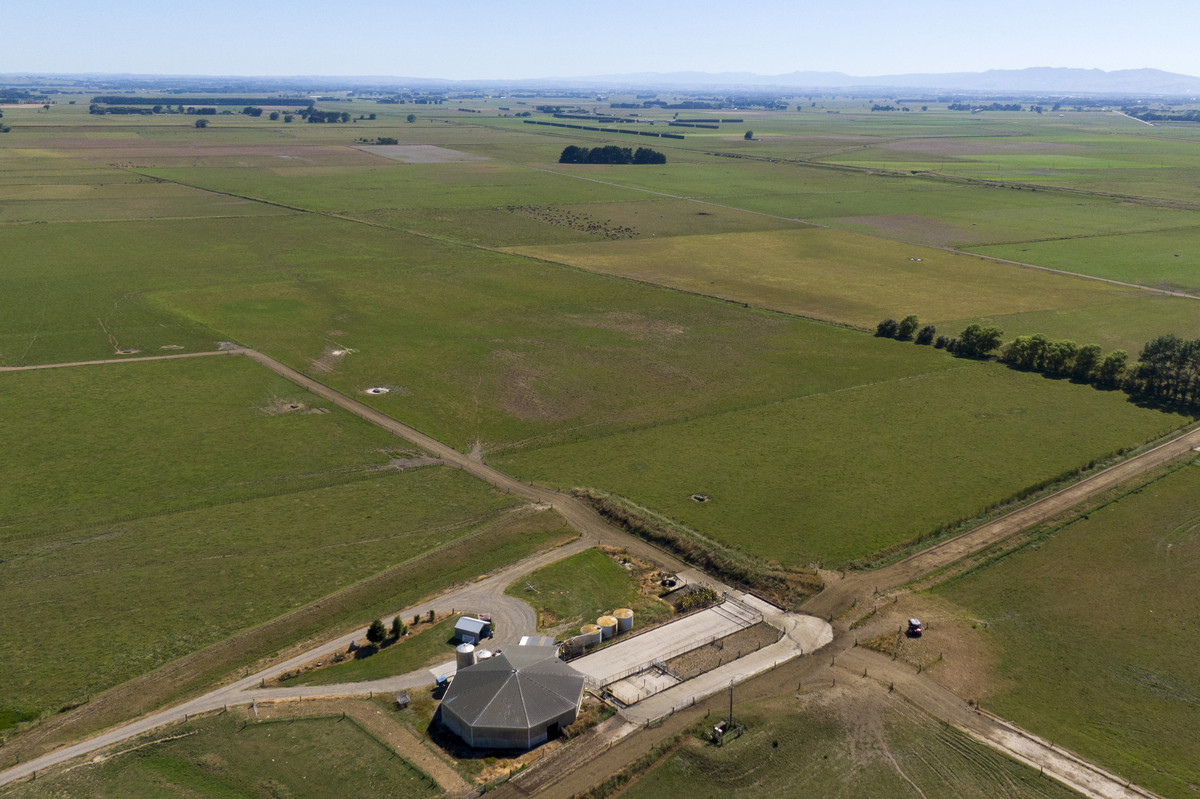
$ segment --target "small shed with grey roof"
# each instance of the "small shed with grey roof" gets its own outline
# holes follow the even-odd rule
[[[477,644],[490,634],[490,622],[475,618],[464,616],[457,620],[455,627],[456,637],[464,643]]]
[[[458,671],[441,704],[441,722],[471,746],[478,748],[530,748],[557,736],[561,729],[576,720],[582,698],[585,677],[558,658],[556,646],[519,646]]]

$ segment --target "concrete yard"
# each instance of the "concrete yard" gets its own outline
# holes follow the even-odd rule
[[[704,643],[740,630],[758,621],[741,603],[727,602],[707,609],[604,648],[597,652],[571,661],[571,666],[585,675],[593,685],[602,686],[622,677],[630,675],[641,667],[648,667],[655,661],[669,659]]]

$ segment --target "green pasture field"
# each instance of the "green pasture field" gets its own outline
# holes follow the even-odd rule
[[[662,601],[641,595],[630,572],[603,551],[593,548],[540,569],[506,588],[507,595],[526,601],[538,611],[540,629],[552,629],[574,634],[579,625],[623,607],[634,610],[637,624],[642,625],[663,619],[670,615],[671,609]],[[536,593],[528,591],[529,584],[536,588]]]
[[[420,799],[441,796],[442,790],[432,779],[349,718],[307,718],[246,723],[243,714],[233,713],[199,719],[139,738],[104,759],[13,785],[3,790],[4,796],[20,799],[36,797],[210,797],[311,797],[318,799],[344,794],[347,786],[370,795]]]
[[[865,700],[835,696],[802,696],[799,700],[735,707],[735,719],[747,726],[745,734],[717,748],[706,741],[690,739],[620,794],[626,799],[654,799],[665,796],[718,796],[741,799],[769,796],[873,797],[898,796],[956,797],[986,799],[997,796],[1064,799],[1078,795],[1049,778],[990,749],[948,725],[941,724],[900,700],[869,705]]]
[[[1197,293],[1200,289],[1200,226],[1150,232],[1083,238],[1066,238],[1053,241],[1038,241],[1000,246],[973,247],[972,251],[990,256],[1030,262],[1053,268],[1155,287]]]
[[[943,356],[954,368],[611,435],[599,439],[495,456],[492,464],[517,476],[564,488],[587,486],[624,496],[726,543],[788,566],[820,561],[830,568],[911,541],[1011,498],[1023,490],[1136,443],[1157,437],[1186,422],[1184,417],[1136,407],[1120,392],[1107,392],[1006,369],[998,364],[963,361]],[[697,492],[712,498],[701,504],[689,499]]]
[[[633,201],[644,199],[644,193],[493,161],[428,164],[404,164],[373,155],[382,162],[369,166],[288,166],[265,170],[221,169],[149,169],[145,173],[203,188],[319,211],[344,212],[379,209],[445,209],[527,205],[534,203],[556,204],[586,202]]]
[[[1003,686],[989,701],[989,709],[1167,798],[1192,796],[1200,782],[1200,741],[1195,734],[1197,709],[1200,705],[1200,605],[1200,468],[1193,464],[1182,468],[1102,508],[1077,519],[1020,551],[934,590],[964,608],[964,613],[988,624],[977,633],[1001,653],[998,677]]]
[[[1196,329],[1199,321],[1191,300],[1153,297],[1140,291],[996,262],[984,258],[834,230],[802,230],[613,241],[512,248],[516,252],[587,269],[869,329],[882,319],[913,313],[955,335],[962,321],[981,318],[1014,320],[1003,326],[1008,336],[1050,331],[1017,326],[1022,314],[1074,315],[1081,322],[1089,316],[1098,317],[1095,325],[1069,328],[1068,337],[1090,341],[1103,335],[1133,352],[1156,333],[1144,336],[1146,322],[1161,326],[1160,317],[1144,317],[1135,311],[1153,300],[1169,320],[1179,319],[1181,336]]]
[[[431,625],[412,626],[412,618],[402,619],[409,627],[409,635],[399,640],[389,639],[381,649],[369,655],[326,666],[320,669],[303,673],[298,677],[281,682],[282,685],[329,685],[379,679],[408,673],[454,659],[456,636],[454,625],[459,617],[453,616]],[[385,626],[390,630],[391,619],[384,619]]]
[[[245,357],[219,355],[202,358],[0,373],[0,407],[9,423],[0,430],[0,462],[7,478],[0,483],[0,541],[22,547],[60,534],[75,538],[89,525],[256,498],[351,481],[368,475],[411,446],[283,380]]]
[[[378,429],[323,402],[239,356],[205,358],[0,374],[0,404],[8,421],[1,450],[6,478],[0,488],[0,587],[4,668],[0,690],[10,722],[98,691],[466,535],[513,507],[516,502],[457,471],[429,468],[408,474],[382,468],[392,458],[420,454]]]
[[[281,270],[276,281],[159,294],[156,299],[194,319],[309,372],[328,349],[355,350],[314,375],[353,395],[378,384],[398,387],[389,395],[365,397],[372,405],[457,447],[469,450],[478,439],[489,449],[550,436],[561,441],[640,424],[686,418],[822,391],[944,368],[947,362],[915,347],[888,347],[850,331],[496,253],[460,248],[347,223],[308,221],[327,230],[326,252],[375,250],[378,258],[307,266],[304,280],[292,280]],[[290,227],[290,219],[259,223]]]

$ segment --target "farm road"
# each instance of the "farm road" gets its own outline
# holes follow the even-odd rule
[[[242,351],[235,349],[223,349],[209,351],[163,355],[119,358],[89,361],[40,364],[24,366],[0,366],[0,372],[14,372],[113,364],[133,362],[155,361],[226,355],[238,355]]]
[[[894,686],[894,691],[935,717],[951,724],[980,742],[1034,768],[1044,769],[1045,773],[1083,795],[1097,799],[1147,799],[1154,795],[1062,749],[996,717],[965,705],[961,698],[931,680],[920,678],[908,664],[899,663],[881,654],[861,648],[852,648],[837,655],[838,681],[863,679],[865,675],[883,685]]]

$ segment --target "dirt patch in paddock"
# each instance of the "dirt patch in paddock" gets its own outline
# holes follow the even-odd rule
[[[600,329],[629,334],[637,340],[647,340],[673,338],[685,332],[683,327],[660,320],[629,312],[612,311],[595,315],[566,315],[568,320],[582,327]]]
[[[1013,686],[999,674],[1000,656],[990,642],[987,622],[969,617],[963,609],[939,597],[928,594],[900,594],[895,597],[881,599],[877,610],[855,634],[861,645],[923,670],[933,680],[964,699],[983,701]],[[919,618],[923,624],[923,633],[918,639],[906,635],[908,618]]]
[[[487,161],[492,159],[487,157],[432,145],[365,145],[355,148],[366,153],[380,156],[405,163],[418,164],[429,164],[461,162]]]
[[[312,366],[315,371],[326,374],[331,373],[338,364],[348,355],[357,351],[351,348],[327,346],[323,352],[322,356],[312,362]]]
[[[274,398],[267,405],[256,408],[265,415],[272,416],[295,413],[302,414],[324,414],[330,411],[324,408],[312,408],[301,402],[282,398]]]
[[[994,140],[986,141],[934,138],[921,138],[887,144],[888,149],[905,152],[953,155],[963,155],[997,153],[1084,150],[1088,148],[1081,145],[1057,142],[1048,142],[1037,140],[1022,140],[998,142]]]
[[[934,246],[949,246],[966,244],[984,240],[984,236],[973,229],[922,216],[910,215],[882,215],[874,216],[840,217],[830,221],[837,225],[851,227],[855,229],[865,228],[888,237]]]

